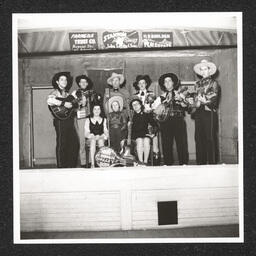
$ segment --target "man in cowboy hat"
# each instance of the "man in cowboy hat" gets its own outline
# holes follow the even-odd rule
[[[64,120],[60,120],[57,116],[53,115],[53,122],[56,132],[56,148],[57,168],[73,168],[77,166],[78,150],[79,146],[77,133],[74,124],[74,116],[71,111],[71,115]],[[56,106],[61,106],[67,109],[71,109],[76,106],[74,100],[73,102],[74,97],[68,93],[72,85],[73,79],[69,72],[59,72],[54,75],[52,80],[52,84],[54,89],[49,95],[47,99],[47,103],[52,109]]]
[[[79,136],[80,144],[79,152],[80,164],[81,167],[86,167],[86,162],[85,141],[84,130],[85,122],[85,118],[91,114],[91,109],[93,105],[94,104],[98,102],[102,103],[103,99],[101,95],[92,90],[93,86],[93,83],[91,79],[87,76],[83,74],[76,77],[76,82],[79,88],[78,89],[73,91],[72,94],[78,101],[79,107],[78,105],[77,114],[75,120],[75,125]]]
[[[130,99],[130,95],[127,89],[125,87],[124,89],[125,83],[124,75],[113,72],[111,76],[107,79],[107,84],[109,85],[110,89],[108,87],[106,90],[103,101],[104,103],[104,107],[109,106],[107,105],[106,104],[107,100],[114,96],[121,96],[123,99],[124,113],[128,116],[130,116],[129,103]],[[105,112],[108,112],[109,110],[105,108]]]
[[[153,107],[155,109],[154,112],[157,116],[161,114],[162,110],[170,110],[165,112],[167,114],[163,120],[159,119],[160,123],[160,128],[162,139],[162,144],[164,160],[165,165],[174,165],[173,148],[173,143],[175,139],[178,156],[179,165],[188,164],[188,153],[187,136],[186,123],[184,119],[186,109],[187,105],[182,101],[181,102],[180,84],[179,80],[176,74],[172,73],[167,73],[162,75],[161,75],[158,81],[160,87],[163,92],[156,100]]]
[[[218,121],[217,112],[219,97],[219,87],[216,81],[211,77],[216,73],[217,69],[215,64],[206,60],[202,60],[202,61],[194,66],[194,72],[202,78],[198,82],[197,80],[195,88],[196,90],[196,95],[193,113],[195,120],[195,131],[196,153],[196,158],[197,164],[216,164],[217,162],[218,151],[217,148],[217,137]]]

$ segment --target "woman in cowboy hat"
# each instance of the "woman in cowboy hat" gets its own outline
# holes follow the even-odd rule
[[[130,95],[127,89],[123,87],[125,86],[125,80],[123,75],[122,74],[112,73],[112,74],[107,80],[107,84],[109,85],[110,89],[108,88],[106,88],[103,101],[105,107],[109,105],[106,105],[107,100],[114,96],[121,96],[123,99],[123,109],[124,113],[128,116],[130,116],[129,103],[130,99]],[[105,108],[105,113],[106,112],[108,112],[108,109]]]
[[[150,107],[148,105],[146,101],[147,97],[149,94],[152,95],[154,94],[153,91],[148,90],[152,82],[151,78],[147,75],[139,75],[136,77],[136,81],[133,84],[134,89],[135,87],[136,92],[134,95],[140,98],[145,108],[146,107],[146,112],[148,108],[149,112],[150,111]],[[145,106],[146,104],[147,106]]]
[[[147,89],[150,87],[150,86],[152,82],[151,78],[147,75],[137,75],[135,83],[134,81],[133,86],[137,92],[133,95],[138,97],[141,101],[144,107],[144,111],[148,113],[152,113],[153,109],[152,110],[152,105],[156,97],[153,91]],[[153,154],[153,161],[152,165],[159,165],[160,163],[160,156],[158,142],[158,134],[157,134],[152,138]]]
[[[78,101],[79,106],[77,110],[77,114],[75,119],[75,123],[80,142],[79,157],[80,155],[80,163],[81,167],[85,167],[86,163],[85,141],[84,133],[85,119],[89,114],[90,114],[92,105],[96,103],[100,103],[102,104],[103,99],[101,95],[92,90],[93,86],[93,83],[91,79],[85,75],[80,75],[75,78],[77,84],[79,88],[78,89],[73,91],[72,94]]]
[[[78,149],[79,145],[78,142],[78,138],[74,124],[74,116],[71,111],[71,115],[64,120],[60,120],[56,115],[53,115],[53,122],[56,132],[56,148],[57,168],[69,168],[76,167],[77,163],[78,153]],[[73,79],[70,74],[70,72],[59,72],[54,75],[52,80],[52,84],[54,89],[49,95],[47,101],[48,106],[52,108],[57,106],[61,106],[67,109],[71,109],[78,106],[74,102],[74,97],[68,93],[72,85]]]
[[[164,165],[171,165],[174,163],[173,154],[173,142],[175,138],[176,143],[179,165],[188,164],[188,152],[187,139],[186,124],[184,118],[185,112],[187,105],[181,100],[181,96],[179,88],[180,84],[177,75],[173,73],[167,73],[162,75],[161,75],[158,82],[160,87],[163,92],[161,96],[157,98],[154,104],[155,114],[157,111],[157,107],[163,104],[169,108],[169,114],[164,121],[160,123],[160,128],[162,139],[162,145],[164,160]]]
[[[216,81],[211,77],[216,73],[217,69],[215,64],[206,60],[202,60],[202,61],[194,66],[194,72],[202,78],[196,83],[196,100],[192,112],[194,116],[195,120],[195,131],[196,153],[196,158],[197,164],[216,164],[217,162],[218,151],[217,148],[217,137],[218,121],[217,112],[219,97],[219,87]]]
[[[104,108],[108,109],[107,115],[109,126],[110,146],[118,153],[120,152],[121,148],[121,144],[124,139],[126,139],[127,135],[127,116],[124,114],[123,109],[123,98],[120,96],[113,96],[105,103],[109,105]]]
[[[155,130],[157,127],[157,125],[153,118],[152,114],[150,113],[145,113],[144,111],[144,107],[141,100],[137,97],[130,102],[130,107],[134,113],[132,118],[131,135],[132,140],[135,140],[136,142],[137,155],[140,162],[146,165],[148,164],[148,159],[150,151],[150,141],[148,127],[150,124]]]

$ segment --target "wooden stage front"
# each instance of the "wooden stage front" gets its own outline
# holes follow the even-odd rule
[[[163,230],[196,227],[226,225],[235,227],[235,234],[239,235],[237,229],[239,222],[239,196],[238,165],[215,165],[210,166],[195,166],[155,167],[100,169],[62,169],[20,170],[20,233],[33,232],[61,232],[116,231]],[[176,211],[177,224],[161,224],[159,202],[174,202],[177,207]]]

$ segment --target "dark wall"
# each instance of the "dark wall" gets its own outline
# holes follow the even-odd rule
[[[219,141],[221,154],[220,157],[221,162],[228,163],[233,163],[238,161],[237,157],[238,147],[238,97],[242,97],[242,95],[238,95],[237,70],[237,53],[235,49],[228,49],[224,51],[218,50],[213,56],[213,61],[217,64],[218,70],[216,77],[218,81],[221,88],[221,99],[219,109],[219,135],[220,133]]]
[[[134,91],[132,84],[138,74],[149,74],[153,82],[151,87],[156,93],[160,93],[157,81],[160,75],[167,72],[173,72],[177,74],[181,81],[195,81],[197,78],[193,71],[193,66],[205,58],[210,60],[214,60],[219,69],[219,74],[217,79],[221,87],[225,87],[222,91],[222,98],[220,104],[220,134],[221,162],[232,163],[236,163],[236,152],[234,148],[234,133],[237,126],[237,106],[236,49],[229,49],[216,51],[212,50],[203,51],[199,50],[181,51],[163,51],[120,53],[102,53],[86,55],[74,55],[24,58],[19,60],[19,77],[20,105],[20,158],[23,167],[28,167],[30,162],[31,141],[29,140],[30,136],[31,115],[30,108],[30,90],[31,86],[36,87],[51,86],[51,78],[56,72],[63,71],[70,71],[74,77],[83,73],[90,73],[92,69],[98,71],[111,73],[111,69],[118,69],[123,70],[127,81],[126,86],[132,95]],[[51,116],[47,108],[46,101],[46,97],[51,89],[33,91],[34,99],[34,112],[35,156],[37,164],[48,163],[50,164],[55,163],[55,132],[52,125]],[[188,142],[190,157],[191,161],[195,159],[194,129],[194,122],[189,115],[186,116],[188,135]],[[104,85],[106,76],[99,75],[97,81]],[[72,90],[78,88],[74,81]],[[43,126],[39,124],[43,122]]]

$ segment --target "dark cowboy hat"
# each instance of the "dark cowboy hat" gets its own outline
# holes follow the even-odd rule
[[[78,86],[80,87],[80,86],[79,84],[81,79],[85,79],[87,81],[88,85],[86,89],[87,90],[88,90],[92,89],[93,85],[93,82],[92,81],[88,76],[84,75],[80,75],[75,78],[75,79]]]
[[[133,84],[133,85],[136,90],[139,90],[138,84],[140,80],[145,80],[146,84],[146,89],[148,89],[149,85],[150,87],[152,81],[150,77],[148,76],[150,75],[138,75],[136,78],[136,80]]]
[[[176,74],[172,73],[168,73],[161,75],[158,81],[160,87],[164,92],[166,89],[164,85],[164,82],[165,78],[170,77],[172,80],[174,84],[174,89],[178,89],[177,88],[179,85],[179,80]]]
[[[133,98],[130,102],[129,105],[131,110],[133,110],[132,103],[136,101],[138,101],[140,103],[142,111],[144,108],[143,104],[139,97],[136,96],[134,97]]]
[[[52,79],[52,85],[54,89],[58,89],[59,91],[59,87],[57,83],[55,82],[58,81],[61,76],[65,76],[67,79],[67,85],[65,89],[65,91],[69,91],[72,86],[73,81],[73,77],[70,74],[70,72],[59,72],[55,74]]]

